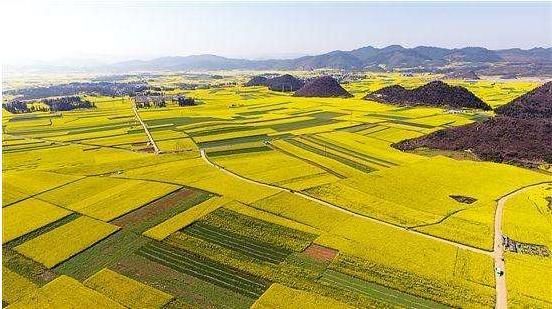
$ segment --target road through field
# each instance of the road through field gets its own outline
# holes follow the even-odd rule
[[[254,180],[240,175],[228,170],[221,166],[209,160],[204,149],[200,149],[201,156],[208,164],[221,170],[229,175],[251,183],[281,191],[285,191],[318,203],[336,210],[380,224],[410,233],[454,246],[458,248],[467,250],[482,254],[488,255],[493,257],[496,270],[500,269],[504,272],[501,276],[495,273],[496,282],[495,286],[496,292],[496,308],[499,309],[507,308],[507,296],[506,279],[504,257],[504,248],[502,244],[502,217],[504,206],[508,199],[517,194],[537,186],[545,184],[552,183],[552,181],[547,181],[529,185],[515,190],[503,196],[497,200],[497,206],[495,214],[494,235],[494,248],[492,252],[423,233],[371,217],[354,212],[300,192]]]
[[[140,116],[137,110],[136,106],[133,106],[133,111],[136,117],[141,124],[153,148],[154,148],[155,154],[159,154],[160,151],[153,138],[147,126],[143,121]]]
[[[496,308],[499,309],[507,308],[507,298],[506,275],[504,257],[504,249],[502,235],[502,220],[504,207],[508,199],[515,195],[537,186],[545,184],[552,183],[552,182],[543,182],[523,187],[509,193],[501,197],[497,202],[497,207],[495,213],[494,240],[494,248],[493,255],[495,267],[496,289]],[[497,270],[501,270],[504,274],[499,275]]]
[[[380,220],[376,218],[357,213],[308,195],[301,192],[254,180],[240,175],[228,170],[225,168],[211,161],[207,156],[204,149],[201,149],[200,152],[203,159],[210,165],[219,169],[229,175],[250,183],[266,187],[280,191],[288,192],[309,200],[316,202],[325,206],[348,214],[352,216],[358,217],[380,224],[409,233],[441,242],[463,249],[491,256],[493,253],[489,251],[463,244],[452,241],[442,238],[427,234],[421,232]]]

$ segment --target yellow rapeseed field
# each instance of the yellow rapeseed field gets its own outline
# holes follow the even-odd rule
[[[169,181],[198,188],[247,203],[250,203],[257,200],[277,193],[274,189],[263,187],[238,179],[225,173],[217,168],[207,165],[203,159],[199,158],[178,161],[160,164],[154,166],[139,168],[126,172],[125,175],[132,178],[142,178],[146,177],[153,180]]]
[[[235,202],[231,202],[223,206],[224,208],[229,209],[238,213],[249,216],[275,224],[284,226],[293,229],[313,234],[318,234],[321,232],[319,230],[310,226],[288,219],[284,217],[278,216],[266,211],[261,210],[241,203]]]
[[[2,233],[2,243],[5,243],[35,230],[43,226],[69,215],[71,212],[69,211],[38,199],[30,198],[2,209],[2,220],[3,224]]]
[[[15,302],[21,298],[33,293],[38,289],[38,286],[26,278],[18,274],[3,266],[2,269],[2,299],[10,304]]]
[[[351,306],[340,302],[331,298],[305,291],[293,289],[277,283],[273,283],[269,288],[251,307],[255,309],[264,309],[285,307],[286,308],[309,308],[313,309],[324,308],[355,308]]]
[[[256,202],[253,205],[267,211],[316,228],[322,232],[320,237],[316,238],[316,243],[338,250],[342,253],[362,258],[370,267],[390,268],[399,273],[405,272],[437,283],[442,286],[453,285],[469,291],[473,295],[481,295],[485,299],[491,298],[495,290],[488,286],[488,278],[483,274],[490,260],[486,257],[471,256],[473,253],[468,253],[469,258],[463,258],[462,275],[456,276],[458,248],[441,242],[407,232],[401,229],[390,227],[332,209],[311,201],[306,200],[289,193],[285,192]],[[474,278],[478,279],[479,283],[474,283]],[[375,279],[368,276],[368,280]],[[447,297],[443,294],[441,299]]]
[[[550,202],[546,198],[552,199],[552,184],[544,184],[525,191],[517,193],[508,199],[504,207],[503,218],[503,233],[511,238],[522,242],[539,244],[548,246],[548,248],[552,248],[552,213],[549,208]]]
[[[38,193],[78,179],[81,177],[61,174],[43,171],[3,171],[2,176],[2,205],[15,202],[30,195]],[[4,164],[6,164],[6,159],[4,159]]]
[[[262,152],[232,155],[215,158],[215,161],[226,168],[241,175],[258,180],[262,182],[284,186],[299,190],[332,182],[338,180],[338,178],[328,173],[324,170],[301,160],[277,151],[262,151]],[[305,179],[306,178],[314,179],[310,183],[300,186],[292,181]]]
[[[173,296],[164,292],[149,286],[108,269],[103,269],[84,281],[84,285],[118,302],[126,307],[138,309],[143,308],[161,308],[173,298]]]
[[[90,177],[44,194],[40,197],[55,204],[61,205],[72,210],[101,220],[108,221],[144,205],[155,199],[179,188],[178,186],[169,184],[145,181],[121,179],[105,177]]]
[[[93,290],[86,287],[76,280],[70,277],[64,275],[55,279],[41,288],[37,291],[26,296],[19,301],[7,307],[10,308],[83,308],[89,309],[100,308],[111,308],[116,309],[125,307],[103,295]]]
[[[552,293],[550,293],[550,283],[552,279],[552,260],[548,257],[542,257],[511,253],[507,252],[505,256],[506,266],[506,278],[509,302],[513,306],[517,303],[518,306],[526,306],[529,304],[534,307],[540,307],[544,308],[549,306],[552,301]]]
[[[327,168],[340,175],[348,177],[361,176],[362,172],[354,168],[344,164],[336,160],[329,158],[329,157],[312,152],[292,144],[285,140],[275,140],[270,143],[277,149],[284,152],[292,154],[305,160],[310,162],[314,162],[318,165],[321,165]]]
[[[14,307],[99,308],[140,308],[165,306],[173,298],[165,290],[177,297],[168,306],[201,301],[201,305],[212,306],[212,298],[221,296],[211,290],[198,292],[204,285],[200,279],[183,282],[167,270],[161,277],[135,272],[132,278],[103,267],[129,267],[143,257],[125,255],[125,250],[137,250],[132,243],[121,243],[118,234],[97,245],[119,228],[107,222],[131,213],[115,221],[125,229],[155,221],[143,235],[195,253],[275,283],[254,303],[253,308],[289,307],[326,308],[348,307],[326,295],[353,304],[372,304],[372,300],[352,291],[346,293],[317,280],[326,268],[454,307],[493,307],[495,294],[492,249],[494,213],[497,198],[521,187],[550,179],[549,175],[508,165],[455,159],[443,156],[464,157],[446,152],[402,152],[392,147],[393,143],[492,116],[493,112],[457,111],[428,107],[400,107],[361,99],[366,93],[397,83],[411,89],[441,76],[433,74],[368,73],[363,79],[346,81],[343,86],[355,96],[351,98],[301,98],[260,87],[245,88],[239,85],[248,78],[243,72],[220,72],[222,80],[203,73],[199,78],[211,84],[207,89],[181,90],[179,84],[198,82],[186,74],[151,76],[150,84],[174,89],[165,92],[195,98],[199,105],[183,108],[171,103],[166,107],[138,110],[163,153],[157,155],[144,150],[146,135],[134,115],[129,97],[87,96],[98,108],[58,113],[9,114],[3,111],[3,244],[74,213],[65,224],[17,245],[4,266],[4,300]],[[257,262],[247,255],[177,231],[199,220],[220,224],[244,237],[255,232],[217,215],[221,208],[312,234],[278,265]],[[503,232],[515,240],[552,246],[548,205],[544,198],[552,191],[545,187],[521,193],[508,201],[504,211]],[[552,302],[547,289],[551,278],[549,258],[506,253],[506,276],[510,307],[547,307]],[[165,214],[138,208],[183,186],[205,190],[217,196],[165,220]],[[449,81],[453,84],[464,85],[495,107],[535,87],[536,81]],[[40,288],[32,283],[38,264],[25,264],[21,270],[16,262],[25,260],[17,252],[51,269],[71,258],[54,272],[61,274],[83,273],[79,267],[89,267],[95,274],[82,283],[63,275]],[[339,252],[330,264],[316,263],[299,251],[315,239],[316,243]],[[335,207],[263,185],[254,182],[270,183],[327,201]],[[276,233],[262,240],[264,230],[251,239],[283,245],[285,237]],[[473,204],[461,203],[449,195],[460,195],[477,199]],[[200,157],[200,149],[205,149],[209,159],[225,168],[214,167]],[[320,72],[291,72],[301,77],[312,77]],[[361,214],[383,222],[355,216],[349,212]],[[466,250],[461,244],[483,249]],[[255,300],[243,297],[248,306]]]
[[[171,234],[189,225],[200,218],[231,201],[229,199],[221,197],[216,197],[210,199],[191,208],[163,222],[144,232],[143,235],[159,240],[163,240]]]
[[[20,245],[15,248],[16,251],[44,265],[49,268],[53,267],[108,236],[118,230],[116,226],[87,217],[80,217],[60,227],[39,236]]]
[[[501,196],[522,186],[547,180],[548,176],[517,167],[485,162],[461,161],[438,156],[417,161],[411,164],[384,169],[364,176],[341,180],[335,183],[307,190],[312,194],[334,203],[365,214],[407,226],[414,226],[434,223],[454,212],[477,207],[481,210],[487,210],[486,219],[479,220],[478,224],[490,224],[494,215],[489,205],[495,205],[495,200]],[[475,243],[471,243],[474,239],[470,236],[464,237],[462,230],[452,230],[446,234],[439,234],[439,236],[486,248],[489,242],[481,239]],[[459,195],[472,197],[478,200],[472,204],[463,204],[452,199],[449,195]],[[389,208],[389,205],[399,205],[401,208]],[[445,219],[441,224],[445,225],[449,222]],[[352,193],[342,195],[343,191]],[[351,194],[357,190],[361,193]],[[492,239],[491,235],[486,236]]]

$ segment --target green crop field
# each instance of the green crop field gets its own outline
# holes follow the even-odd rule
[[[257,297],[261,295],[267,287],[267,283],[260,279],[245,273],[241,273],[237,270],[228,267],[210,260],[170,246],[162,244],[151,243],[143,247],[139,250],[138,254],[173,269],[196,277],[212,283],[232,290],[250,297]]]
[[[299,97],[261,87],[242,86],[254,74],[245,71],[220,71],[217,79],[198,73],[148,75],[147,86],[164,88],[165,93],[195,98],[197,106],[181,106],[169,100],[165,106],[133,109],[135,98],[125,95],[78,94],[96,104],[95,108],[57,112],[3,113],[2,165],[3,305],[12,308],[49,304],[61,307],[84,305],[141,308],[350,308],[397,307],[401,308],[494,307],[501,278],[496,275],[494,242],[497,205],[503,205],[501,233],[530,247],[505,253],[507,300],[511,307],[551,307],[552,303],[547,283],[551,281],[550,239],[552,196],[550,166],[523,167],[484,161],[467,152],[430,150],[400,151],[393,146],[397,142],[492,117],[494,112],[471,109],[461,110],[422,106],[396,106],[362,99],[368,92],[399,83],[410,90],[440,76],[427,74],[367,73],[342,83],[352,98]],[[475,81],[449,80],[450,84],[464,86],[495,108],[540,85],[535,80],[482,80]],[[304,79],[320,74],[315,71],[292,71]],[[120,77],[128,83],[137,80],[139,76]],[[180,87],[188,83],[196,84],[196,89]],[[26,87],[21,81],[13,87]]]
[[[447,307],[435,302],[428,301],[422,298],[414,297],[410,295],[372,283],[368,282],[337,272],[330,270],[328,270],[321,276],[320,281],[328,285],[338,289],[342,289],[363,294],[371,298],[377,299],[391,306],[422,308],[445,308]]]
[[[223,246],[266,262],[274,263],[278,263],[284,260],[291,252],[287,250],[275,247],[268,244],[257,241],[229,232],[220,229],[206,224],[196,223],[183,230],[188,235],[198,238]]]

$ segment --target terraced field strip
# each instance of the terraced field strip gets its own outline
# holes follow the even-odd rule
[[[137,253],[142,256],[180,272],[187,274],[246,296],[257,298],[261,296],[268,287],[270,283],[262,279],[241,271],[207,259],[184,250],[180,249],[158,242],[153,242],[140,249]]]
[[[221,197],[216,197],[207,200],[188,209],[177,214],[145,231],[143,234],[153,239],[161,241],[171,234],[176,232],[191,224],[200,218],[217,209],[229,201],[229,199]]]
[[[243,131],[247,131],[257,129],[253,126],[241,125],[237,126],[230,126],[219,128],[209,129],[198,131],[187,131],[188,135],[191,137],[201,137],[211,135],[226,133]]]
[[[370,298],[387,303],[393,307],[410,308],[449,308],[442,304],[418,297],[374,283],[365,281],[342,273],[331,270],[327,270],[319,280],[322,283],[334,287],[346,290],[351,292],[358,293]]]
[[[71,214],[71,212],[65,209],[56,206],[38,199],[28,199],[24,201],[2,209],[3,226],[2,241],[3,244],[18,238],[43,227]]]
[[[388,123],[392,123],[410,126],[412,127],[426,129],[432,129],[436,127],[436,126],[421,123],[407,122],[409,121],[399,120],[389,120]]]
[[[304,136],[303,138],[318,145],[326,147],[346,154],[358,159],[366,161],[370,163],[378,165],[384,167],[388,167],[397,166],[397,164],[393,162],[371,156],[364,153],[359,152],[349,149],[346,145],[340,146],[334,142],[330,142],[318,137],[312,136]]]
[[[354,133],[368,129],[370,129],[378,126],[378,124],[372,123],[363,123],[361,124],[360,124],[352,126],[339,129],[336,130],[340,131],[344,131]]]
[[[187,234],[230,249],[251,257],[264,261],[277,264],[283,261],[292,251],[274,246],[270,244],[262,242],[227,231],[217,227],[199,222],[197,222],[182,230]]]
[[[253,153],[265,151],[270,151],[271,149],[270,147],[266,146],[257,146],[259,147],[241,148],[224,150],[216,151],[209,151],[208,153],[210,157],[216,157],[229,155],[240,154]]]
[[[194,141],[199,147],[206,148],[210,148],[219,146],[232,145],[242,143],[261,141],[268,140],[270,139],[267,134],[258,134],[254,135],[239,137],[235,137],[229,138],[210,141],[198,142],[195,138],[191,137]]]
[[[355,132],[352,133],[354,133],[365,136],[368,135],[372,133],[383,131],[389,129],[389,127],[381,125],[381,123],[377,123],[377,125],[372,127],[368,128]]]
[[[161,308],[175,297],[158,289],[128,277],[106,268],[104,268],[83,282],[85,286],[94,290],[123,305],[128,308]]]
[[[293,139],[288,139],[290,140],[285,140],[291,144],[309,151],[335,160],[339,162],[361,171],[368,173],[374,171],[375,169],[355,161],[347,158],[332,151],[327,151],[326,149],[315,146],[305,142]]]
[[[44,141],[40,140],[40,141],[31,142],[23,144],[9,145],[2,145],[3,149],[4,152],[9,153],[16,152],[29,151],[47,148],[54,144],[51,142]]]

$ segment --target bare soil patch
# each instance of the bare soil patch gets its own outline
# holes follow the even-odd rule
[[[329,262],[333,260],[338,253],[338,251],[337,250],[326,247],[313,243],[302,252],[306,254],[306,255],[318,261],[325,262]]]
[[[194,193],[194,191],[186,188],[182,188],[140,208],[114,220],[110,222],[120,227],[125,228],[146,221],[151,218],[153,218],[176,206],[178,203],[187,198]]]

